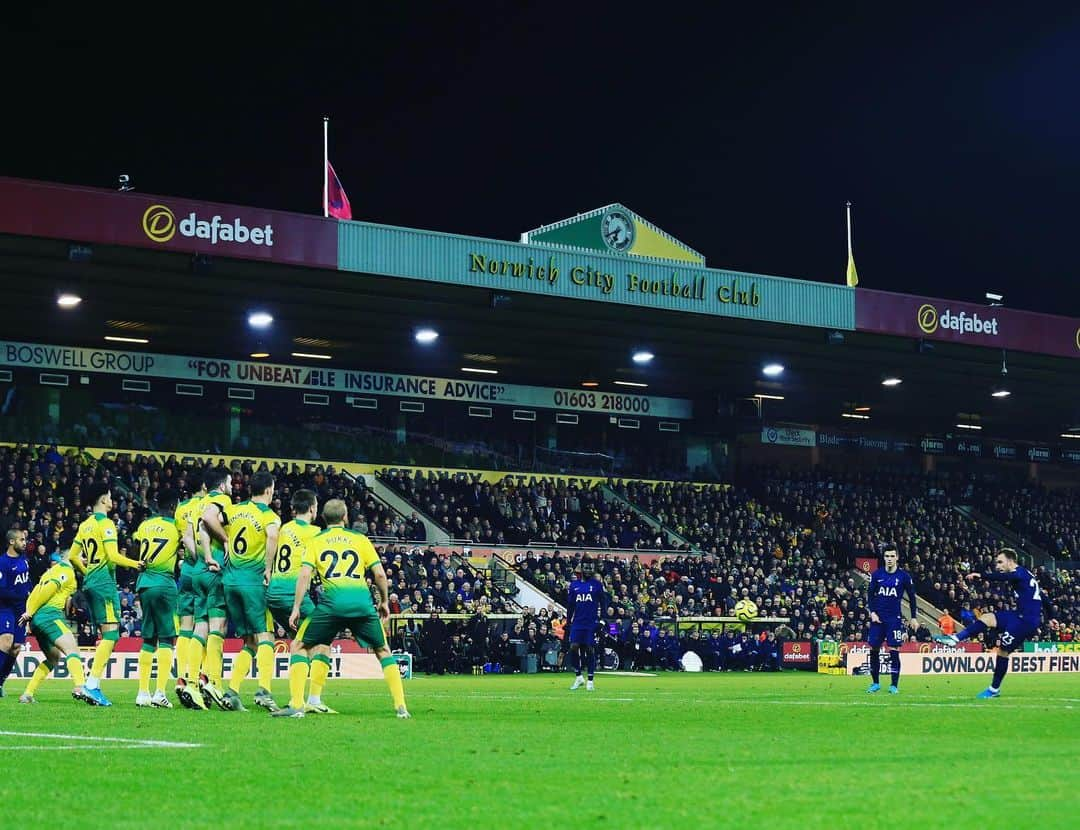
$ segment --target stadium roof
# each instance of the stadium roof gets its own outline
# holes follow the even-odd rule
[[[982,424],[984,436],[1051,440],[1080,421],[1076,359],[857,331],[792,325],[453,284],[176,251],[39,236],[26,232],[0,234],[0,282],[5,300],[4,339],[103,348],[105,335],[147,339],[152,351],[242,359],[254,352],[269,352],[276,362],[304,362],[290,353],[329,353],[335,366],[459,377],[463,366],[493,367],[506,382],[573,388],[593,379],[612,392],[616,380],[646,383],[643,393],[694,399],[696,416],[706,428],[730,412],[729,406],[757,393],[784,397],[762,401],[767,420],[934,434],[953,432],[958,421]],[[261,333],[246,325],[247,313],[260,308],[271,312],[275,323]],[[421,325],[432,325],[441,335],[434,346],[417,345],[412,334]],[[84,300],[74,313],[57,308],[58,291],[76,291]],[[778,380],[763,378],[761,368],[772,360],[787,367]],[[631,353],[645,347],[657,356],[647,367],[633,364]],[[859,407],[869,422],[843,419]],[[882,386],[887,375],[903,378],[900,386]],[[1013,393],[1007,398],[990,397],[1001,386]]]

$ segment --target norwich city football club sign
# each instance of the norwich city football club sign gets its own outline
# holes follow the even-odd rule
[[[703,256],[618,204],[524,233],[519,244],[357,222],[342,222],[339,226],[340,270],[560,298],[616,303],[648,310],[666,310],[835,329],[854,329],[855,315],[853,292],[845,286],[706,268]]]

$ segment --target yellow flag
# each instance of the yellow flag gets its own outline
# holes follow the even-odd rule
[[[859,281],[853,254],[849,249],[846,277],[848,287],[856,287]]]

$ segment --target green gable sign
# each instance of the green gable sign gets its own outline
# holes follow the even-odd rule
[[[622,205],[614,203],[522,234],[521,243],[538,244],[582,250],[704,265],[705,257]]]

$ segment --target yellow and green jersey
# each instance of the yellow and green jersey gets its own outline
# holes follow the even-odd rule
[[[366,578],[368,570],[381,562],[372,544],[366,536],[343,527],[332,527],[322,531],[307,542],[303,565],[313,568],[321,581],[323,592],[319,605],[334,615],[347,616],[367,614],[374,611],[374,603]]]
[[[77,586],[75,571],[69,562],[63,561],[53,564],[41,577],[36,586],[27,599],[27,609],[32,615],[44,608],[49,608],[64,613],[68,599],[75,593]],[[40,598],[46,586],[52,584],[56,585],[56,590],[47,601],[41,602]]]
[[[198,550],[198,538],[197,529],[200,516],[197,512],[201,503],[201,496],[196,495],[179,503],[174,514],[174,521],[176,529],[181,540],[181,574],[185,573],[192,561],[183,546],[183,538],[188,525],[191,525],[194,542]]]
[[[146,566],[145,570],[139,577],[136,588],[175,585],[174,573],[181,545],[181,541],[175,521],[160,515],[154,515],[142,522],[133,537],[139,546],[139,558]]]
[[[85,569],[84,586],[116,591],[115,570],[118,563],[129,567],[137,567],[138,563],[119,553],[117,545],[117,527],[104,513],[95,513],[80,524],[71,551],[70,557],[82,557]]]
[[[268,596],[280,596],[291,600],[294,596],[297,580],[306,555],[307,546],[311,539],[320,532],[320,528],[302,520],[294,520],[283,525],[280,531],[273,569],[268,590]]]
[[[258,502],[246,501],[229,507],[227,512],[228,524],[229,550],[223,574],[223,583],[231,585],[262,585],[266,568],[267,532],[269,528],[281,524],[280,518],[268,505]]]
[[[215,490],[198,499],[199,503],[195,509],[197,521],[195,529],[198,554],[196,562],[196,571],[205,570],[206,566],[199,540],[199,533],[203,526],[202,517],[209,506],[213,505],[217,507],[222,525],[228,534],[228,510],[232,505],[232,500],[230,496]],[[211,556],[219,565],[223,565],[225,560],[224,548],[221,542],[211,534]]]

